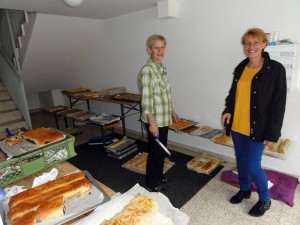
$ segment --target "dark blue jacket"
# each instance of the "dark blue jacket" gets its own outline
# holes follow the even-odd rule
[[[262,141],[266,140],[268,141],[277,142],[281,134],[281,130],[283,122],[286,102],[287,85],[286,84],[286,74],[285,69],[281,63],[271,60],[268,53],[263,52],[264,62],[263,66],[259,72],[254,77],[251,84],[250,111],[250,134],[249,138],[254,141]],[[250,60],[246,57],[235,69],[233,75],[234,75],[232,84],[228,95],[225,101],[225,109],[222,113],[231,113],[231,120],[226,129],[226,134],[230,135],[231,127],[234,116],[235,100],[237,84],[242,74],[245,67]]]

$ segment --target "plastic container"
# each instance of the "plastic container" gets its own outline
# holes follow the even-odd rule
[[[74,146],[75,138],[72,136],[66,134],[66,138],[65,139],[46,146],[46,147],[35,150],[25,155],[7,160],[0,163],[0,187],[5,186],[28,176],[66,160],[77,155],[75,151]]]

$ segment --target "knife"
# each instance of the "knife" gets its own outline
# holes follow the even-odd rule
[[[169,150],[160,142],[158,134],[155,138],[155,140],[161,147],[165,152],[171,156],[171,154]]]
[[[223,126],[222,136],[222,140],[224,140],[224,136],[226,132],[227,124],[227,120],[225,120]]]

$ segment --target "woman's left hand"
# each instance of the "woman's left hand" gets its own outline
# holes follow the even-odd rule
[[[273,145],[271,144],[275,142],[268,141],[266,140],[263,142],[265,147],[269,147],[271,145]]]
[[[172,110],[172,119],[173,123],[175,123],[179,121],[180,121],[180,117],[178,116],[174,110]]]

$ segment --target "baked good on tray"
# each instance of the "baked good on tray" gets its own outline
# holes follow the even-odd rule
[[[78,94],[92,91],[88,88],[84,88],[80,87],[80,88],[71,89],[67,90],[63,90],[62,93],[67,94],[72,94],[70,95],[74,94]]]
[[[199,173],[202,173],[209,174],[220,164],[220,160],[217,158],[213,156],[202,153],[193,158],[192,160],[187,163],[187,168],[190,170],[195,171]]]
[[[39,206],[36,212],[36,216],[37,220],[42,222],[50,219],[62,216],[65,214],[65,209],[66,207],[64,199],[64,196],[59,196],[44,203]]]
[[[220,133],[219,133],[210,139],[214,142],[220,144],[226,145],[233,146],[232,136],[231,138],[231,136],[227,136],[224,132],[224,131]]]
[[[276,143],[274,142],[272,142],[269,146],[265,146],[264,150],[267,151],[273,152],[277,152],[277,149],[280,144],[282,141],[282,140],[280,137]]]
[[[287,139],[283,140],[280,144],[277,149],[277,152],[281,154],[285,154],[286,153],[288,149],[291,144],[291,140],[290,139]]]
[[[51,112],[56,112],[62,110],[69,108],[68,107],[60,105],[56,106],[51,106],[45,109],[46,111]]]
[[[21,133],[21,136],[25,139],[36,144],[38,146],[43,146],[46,144],[60,140],[64,138],[65,137],[63,133],[47,128],[38,128],[31,130]]]
[[[181,120],[169,126],[170,129],[177,130],[182,130],[189,127],[194,125],[195,123],[188,120],[181,119]]]
[[[83,97],[87,98],[91,98],[100,97],[102,96],[102,92],[98,92],[94,91],[96,92],[89,92],[84,94]]]
[[[81,172],[71,174],[57,179],[36,187],[27,190],[16,195],[11,197],[8,205],[9,207],[9,211],[7,214],[9,220],[12,225],[16,224],[20,224],[24,225],[25,223],[19,223],[19,221],[23,221],[27,220],[31,222],[25,224],[36,224],[34,223],[44,221],[64,215],[65,205],[63,200],[73,197],[80,197],[81,195],[89,190],[91,185],[89,180],[85,178],[85,173]]]
[[[22,142],[24,139],[19,135],[15,135],[10,137],[9,137],[4,140],[4,143],[10,147],[11,147]]]
[[[122,211],[118,213],[112,218],[108,220],[102,221],[101,225],[135,225],[147,225],[151,223],[155,216],[158,212],[159,209],[158,204],[154,198],[149,197],[139,194],[129,202],[129,204],[124,207]]]

